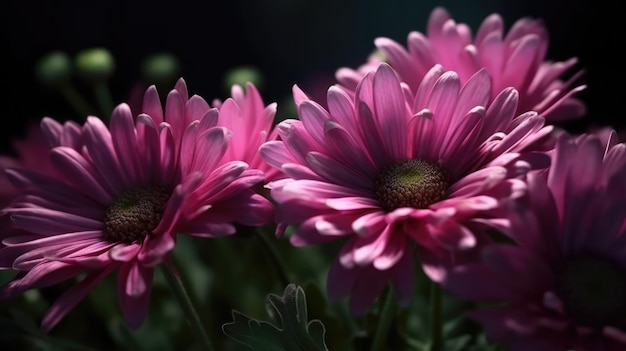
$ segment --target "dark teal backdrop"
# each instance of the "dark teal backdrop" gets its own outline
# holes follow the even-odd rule
[[[241,65],[255,65],[266,76],[266,83],[261,92],[267,101],[281,102],[289,96],[292,84],[308,84],[313,77],[331,77],[339,66],[355,66],[363,62],[373,47],[373,38],[386,35],[404,44],[407,33],[412,30],[425,31],[425,23],[431,9],[437,5],[444,5],[458,22],[465,22],[475,30],[485,16],[498,11],[509,26],[517,19],[526,15],[543,18],[551,34],[550,59],[564,60],[577,55],[580,59],[580,67],[587,71],[582,81],[590,86],[581,96],[589,105],[589,115],[585,120],[569,124],[568,128],[582,130],[589,122],[623,127],[622,92],[626,76],[621,51],[626,41],[622,27],[623,21],[614,5],[586,0],[538,0],[516,1],[478,0],[421,1],[415,0],[303,0],[147,1],[95,0],[33,1],[9,0],[3,2],[0,14],[1,73],[4,93],[0,95],[4,126],[1,130],[2,149],[6,150],[9,136],[19,133],[25,121],[47,115],[70,119],[73,112],[60,96],[40,87],[33,78],[32,69],[37,59],[51,50],[62,49],[72,55],[82,49],[98,46],[109,48],[117,61],[117,70],[111,82],[112,93],[117,103],[126,99],[130,85],[139,78],[139,64],[146,55],[166,50],[176,54],[182,62],[182,74],[192,91],[209,99],[226,97],[226,92],[222,88],[222,74],[229,69]]]

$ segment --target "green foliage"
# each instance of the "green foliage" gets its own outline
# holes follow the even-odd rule
[[[282,296],[271,294],[267,295],[267,310],[273,322],[259,321],[235,310],[232,311],[233,322],[227,323],[222,326],[223,332],[231,338],[257,351],[295,351],[299,350],[308,351],[328,350],[324,341],[325,328],[322,322],[318,320],[308,321],[306,301],[306,297],[303,288],[290,283],[285,289]]]

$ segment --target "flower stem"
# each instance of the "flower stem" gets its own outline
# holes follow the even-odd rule
[[[94,83],[94,92],[99,106],[101,111],[102,111],[103,115],[102,119],[107,121],[110,119],[110,115],[113,109],[113,102],[107,83],[99,81]]]
[[[287,267],[282,257],[278,251],[274,244],[265,234],[260,228],[257,228],[257,232],[254,236],[259,239],[258,240],[269,256],[276,268],[276,271],[279,276],[280,281],[283,287],[285,287],[291,283]]]
[[[431,284],[430,294],[431,314],[431,351],[443,351],[444,342],[443,338],[442,323],[443,325],[442,316],[442,292],[441,288],[439,284],[433,281]]]
[[[181,280],[169,264],[166,263],[161,265],[163,274],[173,291],[181,306],[184,310],[187,320],[197,337],[203,350],[209,351],[213,351],[214,349],[210,340],[204,329],[199,317],[187,292]]]
[[[85,119],[89,115],[94,113],[94,110],[78,92],[69,82],[66,82],[61,84],[58,88],[61,93],[79,116],[80,118]]]
[[[371,351],[378,351],[386,349],[385,344],[395,313],[396,309],[395,300],[395,296],[391,287],[389,287],[381,313],[379,318],[377,330],[376,330],[373,341]]]

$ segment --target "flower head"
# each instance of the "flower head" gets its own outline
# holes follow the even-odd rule
[[[210,107],[199,95],[188,97],[185,83],[181,78],[168,96],[163,110],[154,86],[148,89],[144,98],[144,113],[134,118],[127,104],[120,104],[113,111],[109,128],[97,117],[90,116],[79,131],[84,145],[80,146],[66,144],[51,148],[50,159],[56,173],[44,174],[26,169],[11,169],[6,172],[21,194],[2,212],[11,216],[15,231],[4,232],[0,254],[0,268],[18,270],[17,276],[0,289],[0,294],[5,297],[16,296],[28,289],[46,287],[80,275],[84,277],[60,297],[48,311],[42,322],[42,329],[47,332],[65,315],[97,284],[114,271],[118,271],[118,297],[123,314],[130,327],[138,327],[146,316],[154,268],[161,263],[168,263],[168,254],[174,248],[176,235],[181,233],[204,237],[215,237],[234,234],[236,223],[253,226],[271,222],[273,209],[270,201],[252,191],[252,187],[264,180],[263,172],[237,160],[221,161],[229,147],[232,131],[218,125],[218,110]],[[50,118],[44,118],[41,123],[44,133],[62,139],[79,140],[71,135],[75,130],[62,128]]]
[[[505,35],[503,18],[498,14],[493,14],[485,18],[474,37],[466,24],[457,24],[443,7],[437,7],[431,12],[428,22],[426,35],[415,30],[409,33],[407,41],[407,48],[389,38],[380,37],[375,40],[375,44],[390,65],[398,72],[400,79],[415,91],[433,65],[440,64],[447,70],[456,71],[462,82],[467,81],[474,73],[483,68],[487,69],[492,81],[491,99],[495,98],[504,88],[513,87],[520,93],[517,114],[532,110],[537,112],[549,122],[578,118],[585,114],[585,105],[573,96],[585,87],[575,85],[582,72],[578,72],[566,81],[560,80],[577,62],[576,57],[563,62],[554,62],[546,60],[548,45],[548,33],[542,21],[530,18],[522,18],[516,21]],[[339,69],[336,75],[339,82],[352,91],[364,73],[375,70],[377,62],[382,60],[373,54],[367,63],[355,70],[348,68]]]
[[[614,133],[608,139],[589,134],[574,137],[565,133],[559,136],[549,170],[528,172],[528,191],[512,214],[509,235],[515,242],[486,245],[476,261],[460,265],[449,271],[443,283],[448,290],[462,297],[482,304],[485,308],[473,311],[469,315],[482,324],[489,338],[506,344],[510,350],[620,350],[626,348],[626,204],[624,179],[626,175],[626,145],[615,143],[616,137]]]
[[[219,108],[219,124],[234,132],[230,146],[226,152],[222,162],[229,160],[240,160],[246,162],[253,168],[262,170],[265,174],[267,180],[281,178],[280,172],[266,163],[262,158],[258,150],[263,143],[269,140],[276,140],[278,136],[277,130],[273,127],[277,104],[273,103],[266,106],[257,88],[251,83],[247,83],[245,91],[240,85],[233,85],[231,89],[231,97],[223,101],[214,101],[213,106]]]
[[[476,246],[476,239],[470,228],[484,222],[497,222],[500,203],[524,190],[524,184],[515,178],[542,157],[526,157],[525,149],[551,130],[534,111],[514,118],[518,93],[512,88],[503,90],[488,108],[490,85],[486,71],[481,70],[463,84],[457,74],[435,66],[426,76],[414,95],[388,64],[382,62],[376,71],[365,74],[353,96],[336,85],[328,89],[327,109],[309,99],[296,85],[293,92],[301,120],[285,120],[278,125],[281,140],[267,142],[260,149],[268,163],[284,172],[287,178],[268,183],[272,196],[278,203],[277,218],[281,225],[294,225],[291,243],[297,246],[316,244],[346,238],[345,245],[331,268],[328,279],[329,296],[335,300],[350,295],[354,313],[363,313],[390,280],[401,300],[406,302],[410,295],[414,267],[413,254],[415,244],[426,252],[437,252],[442,248],[451,252]],[[436,279],[439,255],[430,254],[429,272]],[[508,134],[501,131],[513,120],[517,120],[515,129]]]
[[[50,146],[72,146],[77,147],[83,144],[80,135],[80,126],[72,121],[67,121],[62,125],[50,120],[51,125],[55,127],[49,131],[48,135],[44,135],[38,123],[31,123],[27,126],[26,133],[23,138],[13,140],[12,146],[15,156],[5,155],[0,155],[0,206],[4,207],[19,193],[19,189],[14,186],[9,180],[3,170],[14,168],[24,168],[44,173],[52,173],[56,172],[49,159]]]

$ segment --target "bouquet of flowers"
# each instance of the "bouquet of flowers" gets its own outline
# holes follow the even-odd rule
[[[80,72],[92,82],[102,115],[83,114],[84,119],[62,121],[45,116],[15,145],[16,155],[3,156],[0,261],[3,280],[0,297],[19,306],[6,305],[11,317],[2,319],[4,340],[34,349],[53,350],[333,350],[537,350],[616,351],[626,349],[626,147],[611,127],[576,134],[559,127],[555,123],[584,118],[587,110],[577,94],[584,89],[575,58],[556,62],[547,60],[548,33],[541,19],[521,18],[507,30],[500,14],[488,15],[476,30],[456,21],[440,6],[431,11],[426,30],[409,32],[406,45],[381,36],[374,41],[376,49],[359,68],[338,67],[333,84],[311,92],[294,82],[292,88],[293,116],[281,120],[276,117],[278,103],[265,103],[253,78],[231,85],[229,98],[209,100],[191,92],[184,77],[145,87],[124,102],[112,105],[106,91],[106,79],[113,73],[112,59],[104,50],[89,51],[75,61]],[[42,67],[43,72],[74,101],[80,114],[90,107],[67,83],[67,59],[57,54]]]

